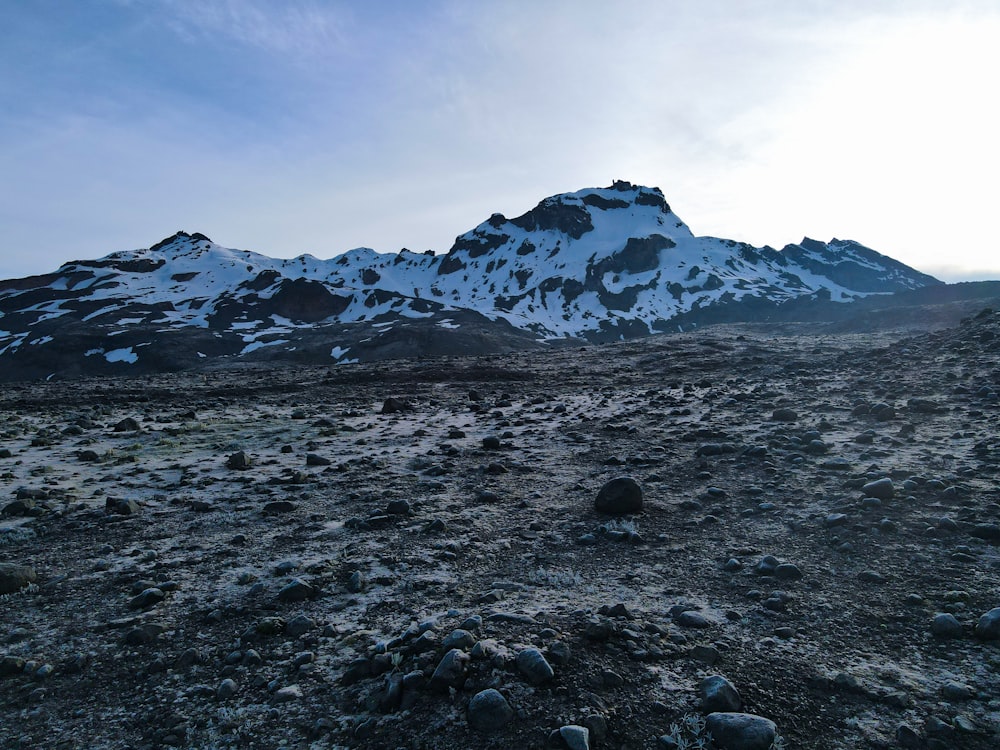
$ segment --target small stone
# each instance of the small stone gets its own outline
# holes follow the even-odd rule
[[[380,413],[385,415],[398,413],[412,410],[413,408],[411,404],[407,401],[393,397],[389,397],[384,400]]]
[[[504,696],[498,691],[494,689],[488,689],[479,692],[470,700],[467,710],[467,719],[471,728],[482,733],[493,733],[506,727],[514,718],[514,712]]]
[[[140,425],[133,417],[127,417],[115,424],[113,428],[115,432],[134,432],[140,430]]]
[[[306,466],[328,466],[332,464],[332,460],[314,453],[307,453],[306,458]]]
[[[786,422],[794,422],[798,420],[798,414],[793,410],[789,408],[780,408],[773,410],[771,418],[773,421]]]
[[[129,609],[147,609],[157,604],[165,599],[165,593],[159,588],[152,587],[144,590],[128,602]]]
[[[776,735],[776,725],[768,719],[751,714],[724,712],[710,713],[706,718],[706,729],[711,734],[716,745],[725,750],[770,750]]]
[[[949,613],[938,613],[934,617],[931,623],[930,630],[933,635],[940,638],[960,638],[964,636],[964,630],[962,625],[955,616]]]
[[[0,595],[12,593],[29,586],[37,580],[37,572],[33,567],[29,566],[10,563],[0,563]]]
[[[975,629],[975,636],[984,640],[1000,640],[1000,606],[990,610],[982,615],[979,619]]]
[[[923,747],[923,742],[918,732],[906,724],[902,724],[897,727],[896,734],[896,739],[899,745],[904,748],[919,748]]]
[[[942,694],[947,700],[960,701],[970,700],[976,697],[976,690],[972,686],[954,681],[949,681],[942,687]]]
[[[285,586],[279,591],[278,596],[279,601],[286,602],[297,602],[302,601],[315,595],[316,591],[313,586],[299,578],[293,578],[292,581]]]
[[[222,680],[219,686],[216,693],[218,700],[227,700],[235,696],[238,691],[238,687],[235,681],[229,678]]]
[[[703,629],[711,627],[710,621],[701,614],[692,610],[685,610],[677,615],[674,620],[679,626],[698,629]]]
[[[275,703],[282,703],[295,701],[302,698],[303,694],[301,687],[297,684],[293,684],[279,689],[274,692],[273,699]]]
[[[577,725],[567,725],[562,727],[558,730],[559,736],[564,747],[568,750],[590,750],[589,729],[585,727]]]
[[[858,575],[858,579],[862,582],[880,584],[886,582],[886,577],[877,571],[865,570]]]
[[[250,468],[252,464],[252,458],[244,451],[239,451],[228,456],[226,464],[227,468],[234,470],[245,470]]]
[[[106,512],[121,515],[133,515],[138,513],[140,508],[137,502],[132,499],[124,499],[107,497],[105,503],[105,508]]]
[[[632,477],[619,477],[608,482],[600,489],[595,502],[595,508],[598,512],[614,515],[622,515],[640,512],[643,507],[643,497],[641,488]]]
[[[431,677],[430,682],[431,689],[446,690],[450,687],[459,688],[465,679],[466,666],[470,659],[469,655],[458,649],[450,649],[441,659]]]
[[[354,571],[349,578],[347,585],[348,592],[359,593],[365,590],[366,585],[366,581],[365,577],[361,571]]]
[[[866,497],[874,497],[884,501],[894,498],[894,487],[892,478],[886,477],[867,483],[861,487],[862,491]]]
[[[288,621],[284,632],[291,637],[296,638],[315,628],[316,624],[313,619],[304,614],[299,614]]]
[[[775,567],[774,572],[774,576],[779,579],[786,580],[798,580],[802,578],[802,573],[798,566],[791,563],[783,563]]]
[[[488,436],[482,439],[483,448],[486,450],[499,450],[502,444],[500,438],[495,436]]]
[[[386,513],[389,515],[409,515],[411,511],[411,504],[406,500],[398,499],[389,502],[386,508]]]
[[[473,647],[477,641],[473,634],[463,629],[456,629],[442,640],[441,645],[442,648],[448,650],[455,648],[465,650]]]
[[[738,712],[742,706],[742,701],[736,688],[728,679],[721,675],[712,675],[702,680],[697,688],[703,713],[724,712]]]
[[[518,670],[531,685],[540,685],[554,678],[554,671],[540,651],[534,648],[529,648],[522,651],[517,655],[516,664]]]

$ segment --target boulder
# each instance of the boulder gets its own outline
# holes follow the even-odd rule
[[[619,477],[608,482],[600,489],[595,502],[595,509],[599,512],[614,515],[622,515],[636,513],[643,509],[643,496],[641,488],[632,477]]]

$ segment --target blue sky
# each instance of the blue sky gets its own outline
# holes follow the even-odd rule
[[[357,2],[294,0],[7,0],[0,10],[0,278],[50,271],[65,261],[150,245],[179,229],[203,232],[221,244],[287,258],[305,252],[327,258],[356,247],[446,251],[455,237],[498,211],[514,217],[547,195],[624,180],[661,187],[671,205],[695,232],[779,247],[804,236],[849,238],[947,279],[1000,278],[1000,249],[994,227],[1000,169],[1000,107],[993,101],[1000,86],[1000,10],[994,1],[628,0]]]

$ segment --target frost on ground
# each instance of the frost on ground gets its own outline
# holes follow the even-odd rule
[[[14,748],[219,748],[720,747],[720,732],[775,731],[774,748],[994,748],[1000,737],[1000,624],[981,623],[1000,602],[1000,416],[997,315],[985,314],[954,329],[923,335],[796,335],[792,328],[733,327],[555,352],[322,367],[282,367],[9,386],[0,395],[0,585],[8,586],[0,612],[0,746]],[[607,481],[631,476],[641,489],[641,509],[620,516],[597,513],[594,499]]]

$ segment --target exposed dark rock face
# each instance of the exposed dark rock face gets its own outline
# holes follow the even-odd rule
[[[889,323],[914,324],[905,305],[935,296],[956,309],[940,310],[942,322],[955,322],[958,308],[977,296],[974,290],[951,291],[927,276],[849,240],[823,243],[808,239],[779,251],[711,237],[696,237],[671,210],[660,191],[617,180],[610,188],[592,188],[547,198],[527,213],[510,220],[498,213],[458,238],[445,256],[404,251],[385,255],[360,247],[326,262],[308,255],[284,261],[216,245],[204,234],[179,232],[143,250],[113,253],[101,259],[70,262],[53,274],[0,282],[0,380],[172,371],[244,362],[346,363],[396,357],[495,352],[585,342],[598,343],[717,323],[782,320],[838,323],[863,329]],[[895,302],[889,291],[911,295]]]

